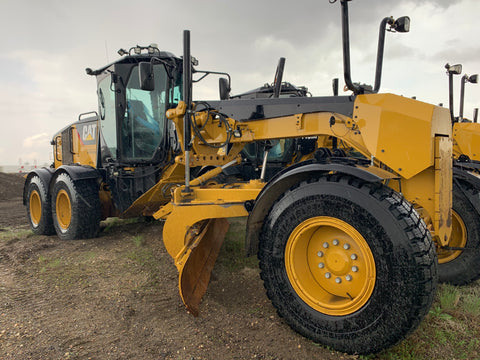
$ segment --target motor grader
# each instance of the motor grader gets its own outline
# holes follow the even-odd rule
[[[437,281],[436,246],[448,246],[451,236],[452,141],[450,116],[447,109],[400,96],[376,93],[378,89],[352,82],[350,76],[348,0],[341,0],[345,81],[354,94],[346,96],[238,99],[192,102],[192,83],[215,72],[198,70],[190,53],[190,32],[184,31],[184,57],[178,58],[153,46],[133,47],[113,63],[97,70],[87,69],[87,73],[97,77],[99,112],[85,114],[53,137],[54,165],[33,171],[26,177],[24,199],[32,230],[41,235],[55,232],[62,240],[97,236],[100,220],[110,216],[132,217],[142,215],[164,220],[163,241],[179,272],[179,292],[188,310],[196,316],[228,226],[228,218],[247,217],[246,248],[250,254],[256,253],[267,294],[278,313],[296,331],[314,341],[348,353],[368,354],[380,351],[398,342],[417,327],[433,302]],[[265,177],[230,183],[218,182],[219,174],[242,161],[241,152],[251,142],[316,137],[318,146],[312,158],[287,167],[266,182]],[[364,157],[329,157],[324,144],[346,144]],[[409,19],[385,18],[384,25],[397,32],[408,31]],[[382,68],[380,56],[376,68]]]
[[[462,68],[461,64],[451,65],[447,63],[445,67],[448,76],[449,90],[449,106],[453,135],[453,183],[452,194],[453,198],[452,219],[452,236],[448,246],[439,248],[437,253],[439,262],[439,280],[456,285],[464,285],[480,278],[480,170],[480,125],[464,117],[464,107],[465,83],[478,83],[478,75],[468,75],[464,74],[461,78],[460,89],[459,114],[455,117],[454,104],[453,77],[462,73]]]

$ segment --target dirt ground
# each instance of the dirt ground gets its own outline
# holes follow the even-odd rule
[[[189,360],[212,359],[353,359],[358,358],[334,352],[313,343],[295,333],[279,318],[266,296],[255,259],[241,259],[241,250],[226,241],[213,272],[211,282],[200,306],[200,315],[195,318],[185,310],[178,293],[177,271],[161,240],[162,222],[109,221],[98,238],[78,241],[61,241],[55,236],[36,236],[30,231],[22,201],[23,179],[17,175],[0,174],[0,359],[184,359]],[[242,234],[242,223],[232,225],[232,231]]]

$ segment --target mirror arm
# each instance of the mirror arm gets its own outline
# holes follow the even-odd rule
[[[199,79],[193,80],[192,78],[192,82],[195,83],[200,81],[209,75],[208,71],[207,73],[206,71]],[[195,73],[197,72],[201,72],[199,71],[194,71]]]
[[[377,52],[376,72],[375,75],[375,84],[374,88],[373,93],[378,93],[380,88],[382,73],[384,50],[386,26],[393,23],[393,19],[389,17],[385,17],[380,24],[379,33]]]
[[[354,84],[351,79],[350,55],[349,32],[349,27],[348,4],[348,0],[341,0],[342,14],[342,24],[343,52],[344,74],[344,78],[346,85],[349,90],[353,91],[356,95],[361,93],[362,91],[361,87]]]
[[[452,127],[455,121],[453,105],[453,75],[450,71],[448,74],[449,80],[449,106],[451,119],[452,125]]]
[[[192,82],[195,83],[199,82],[200,81],[206,77],[211,74],[222,75],[223,75],[227,76],[229,88],[231,88],[231,78],[229,74],[224,72],[207,71],[199,70],[194,70],[194,73],[203,73],[203,74],[199,79],[193,80],[192,78]]]
[[[466,74],[462,76],[461,81],[461,91],[460,96],[459,115],[459,121],[462,121],[463,117],[464,107],[464,100],[465,88],[465,84],[467,81],[468,76]]]

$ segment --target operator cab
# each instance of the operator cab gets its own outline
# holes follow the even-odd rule
[[[182,71],[181,60],[170,53],[159,51],[156,46],[142,47],[137,46],[128,52],[124,50],[118,51],[122,55],[128,55],[111,64],[96,71],[86,68],[87,74],[96,76],[98,85],[97,92],[98,97],[99,115],[100,152],[99,157],[100,163],[97,167],[108,164],[116,164],[120,166],[151,165],[159,165],[166,161],[166,157],[175,139],[173,132],[165,115],[167,109],[175,107],[182,98]],[[141,79],[141,64],[146,64],[150,67],[149,80],[149,86],[145,86],[145,79]],[[145,48],[149,53],[141,53]]]

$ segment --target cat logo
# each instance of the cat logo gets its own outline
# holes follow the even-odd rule
[[[78,132],[81,137],[81,139],[84,144],[95,143],[96,136],[97,130],[97,125],[98,124],[95,123],[91,124],[86,124],[82,126],[78,126]]]

